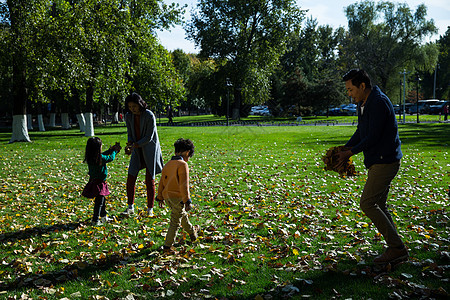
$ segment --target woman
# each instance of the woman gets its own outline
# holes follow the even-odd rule
[[[155,195],[155,175],[161,173],[163,166],[163,162],[161,150],[156,127],[156,119],[153,113],[147,109],[147,105],[138,93],[133,93],[125,98],[125,120],[127,128],[128,139],[127,146],[131,151],[131,156],[128,170],[127,189],[128,206],[123,214],[134,214],[134,209],[135,187],[137,176],[140,170],[146,168],[146,175],[145,180],[147,191],[147,211],[149,216],[154,216],[153,210]]]

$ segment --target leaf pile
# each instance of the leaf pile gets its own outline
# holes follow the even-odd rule
[[[328,149],[325,156],[322,157],[322,159],[325,164],[325,170],[329,170],[334,171],[338,173],[342,176],[353,176],[357,175],[351,156],[343,165],[339,166],[338,163],[337,154],[342,151],[349,150],[349,147],[341,146],[335,146]]]

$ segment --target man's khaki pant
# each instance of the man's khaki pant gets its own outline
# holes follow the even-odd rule
[[[378,230],[383,236],[387,243],[388,247],[402,247],[403,243],[397,232],[395,225],[386,205],[391,182],[396,175],[400,167],[400,162],[396,162],[391,164],[375,164],[370,167],[368,171],[368,176],[360,201],[360,206],[362,210],[371,220]]]
[[[181,225],[184,230],[190,235],[194,235],[194,229],[192,225],[189,220],[187,213],[184,208],[184,204],[178,199],[167,199],[166,204],[170,207],[171,211],[171,216],[169,228],[166,236],[164,246],[171,247],[173,244],[177,235],[177,232],[180,226]]]

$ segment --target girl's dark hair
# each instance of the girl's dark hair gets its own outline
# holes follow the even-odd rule
[[[189,151],[189,157],[192,157],[194,153],[194,149],[195,147],[192,141],[188,139],[179,138],[174,144],[175,149],[175,153],[179,153],[187,151]]]
[[[93,165],[100,165],[101,163],[101,150],[102,142],[100,138],[96,137],[92,137],[88,139],[86,146],[85,157],[83,162]]]
[[[358,87],[362,84],[360,83],[365,83],[366,88],[372,88],[371,80],[367,72],[361,69],[352,69],[343,76],[343,81],[346,81],[351,80],[351,81],[354,86]]]
[[[128,95],[125,99],[125,106],[124,110],[126,113],[130,112],[128,107],[128,103],[132,102],[138,104],[140,107],[140,111],[145,111],[147,107],[147,105],[140,95],[134,92],[132,94]]]

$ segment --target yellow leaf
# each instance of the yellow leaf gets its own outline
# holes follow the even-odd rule
[[[144,247],[143,243],[142,245],[141,243],[138,247],[138,249],[143,249]]]
[[[299,255],[299,251],[297,249],[293,249],[293,254],[297,256]]]

